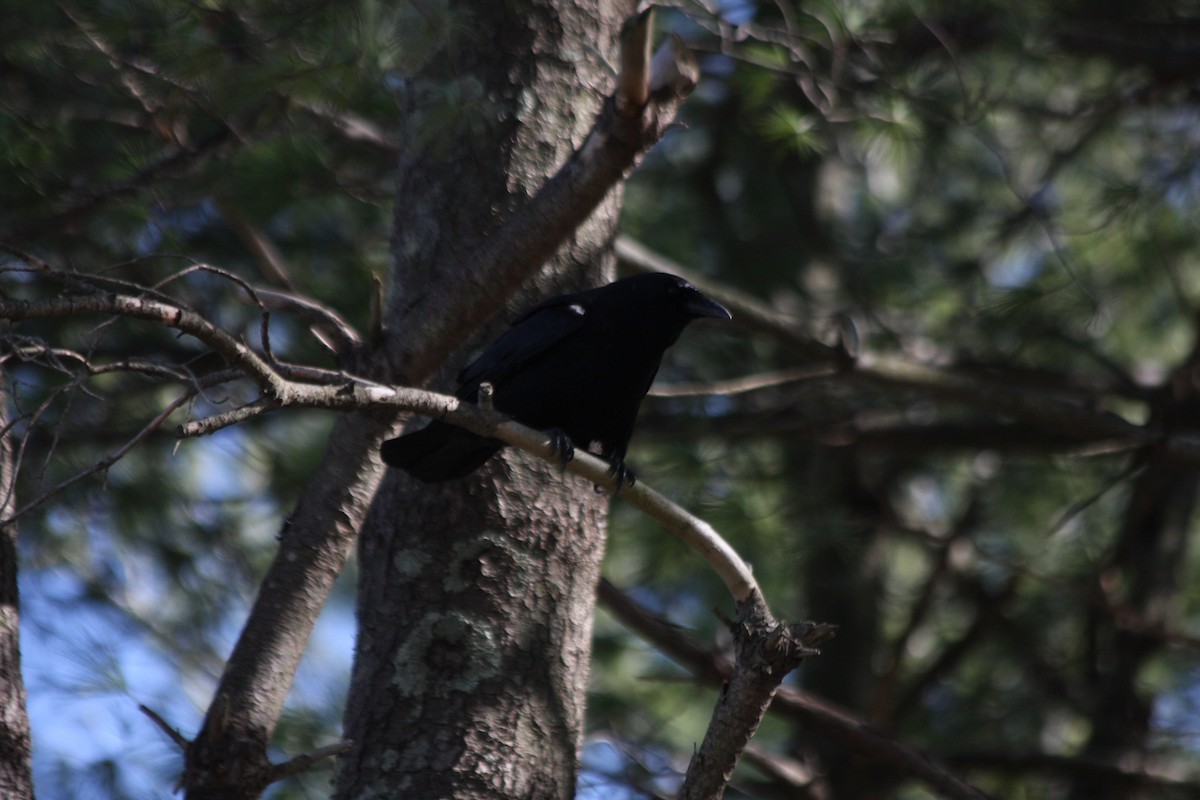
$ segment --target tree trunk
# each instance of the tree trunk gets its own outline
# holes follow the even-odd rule
[[[573,796],[584,715],[595,587],[604,543],[606,501],[584,482],[507,451],[474,476],[438,486],[417,485],[398,472],[386,478],[362,533],[360,545],[359,636],[344,729],[354,748],[339,762],[338,797],[401,792],[406,798],[447,797],[559,798]],[[521,205],[581,142],[613,80],[601,57],[614,60],[617,33],[632,4],[594,0],[580,3],[546,2],[475,3],[453,9],[451,18],[465,21],[470,42],[453,41],[406,81],[404,141],[398,179],[394,280],[388,303],[386,345],[399,381],[413,368],[405,363],[404,332],[448,324],[424,310],[454,306],[445,300],[463,280],[487,284],[489,275],[472,274],[470,254],[506,215]],[[619,199],[614,191],[513,305],[514,310],[549,294],[605,282]],[[445,389],[468,356],[469,348],[446,365],[433,385]],[[476,336],[474,347],[492,339],[511,315],[503,315]],[[469,102],[458,109],[444,107],[451,95]],[[429,118],[442,120],[436,131],[429,128]]]
[[[32,787],[30,730],[20,661],[17,532],[16,522],[0,528],[0,797],[16,800],[33,797]],[[0,438],[0,516],[7,519],[15,509],[15,481],[13,457],[13,436],[5,435]],[[0,429],[8,431],[8,405],[5,391],[0,387]]]

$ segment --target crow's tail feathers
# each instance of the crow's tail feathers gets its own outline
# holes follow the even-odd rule
[[[504,446],[500,441],[480,436],[453,425],[435,420],[423,429],[384,442],[381,447],[382,458],[388,465],[402,469],[418,480],[429,483],[446,481],[463,477],[475,471]]]

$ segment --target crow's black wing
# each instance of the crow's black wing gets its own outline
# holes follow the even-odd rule
[[[498,387],[541,355],[585,326],[587,316],[586,299],[578,295],[567,295],[548,300],[524,314],[480,356],[460,373],[458,394],[461,398],[474,399],[480,383],[487,381]]]
[[[480,382],[490,381],[499,389],[511,378],[583,327],[586,321],[586,299],[575,295],[551,299],[534,308],[516,320],[504,334],[459,375],[458,397],[474,403]],[[383,443],[381,453],[385,463],[405,470],[421,481],[436,482],[462,477],[474,471],[504,446],[501,441],[480,436],[435,419],[425,428]]]

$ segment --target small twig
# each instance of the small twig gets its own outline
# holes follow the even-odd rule
[[[38,507],[61,491],[95,473],[108,470],[134,447],[159,428],[171,414],[194,397],[199,390],[192,388],[170,403],[125,444],[101,458],[87,468],[60,482],[13,512],[10,516],[0,521],[0,526],[8,525],[33,509]]]
[[[371,292],[370,296],[368,334],[372,343],[381,342],[383,335],[383,318],[385,305],[385,283],[378,273],[372,272],[371,277]]]
[[[291,276],[291,271],[283,254],[261,230],[249,222],[239,207],[228,197],[217,198],[216,205],[225,221],[249,251],[252,257],[265,277],[278,286],[292,292],[297,292],[298,288]]]
[[[656,387],[649,392],[651,397],[733,396],[832,375],[839,373],[837,366],[819,364],[817,365],[770,372],[721,381],[694,383],[675,383]]]
[[[650,98],[651,33],[653,26],[653,6],[627,19],[622,28],[620,38],[620,66],[614,98],[614,106],[617,114],[626,119],[638,116]]]
[[[272,766],[268,771],[266,777],[266,785],[270,784],[307,770],[316,763],[327,758],[334,757],[347,751],[353,746],[353,742],[344,740],[292,758],[285,762]]]
[[[260,298],[256,289],[248,281],[229,270],[204,262],[194,262],[188,266],[173,273],[153,285],[154,290],[159,290],[196,272],[203,272],[215,275],[231,282],[240,287],[260,311],[265,310],[266,306]],[[161,295],[173,302],[179,302],[171,298]]]
[[[194,438],[209,435],[222,429],[242,423],[268,412],[281,407],[278,403],[264,397],[251,403],[233,410],[209,416],[199,420],[193,420],[178,426],[176,433],[181,438]]]
[[[152,709],[143,704],[139,704],[137,708],[161,729],[181,750],[186,751],[191,743],[181,733],[172,726],[160,715]]]
[[[780,753],[773,753],[754,745],[748,745],[744,752],[745,760],[770,777],[774,784],[798,797],[819,796],[809,791],[825,778],[810,766]]]
[[[270,338],[270,312],[264,309],[261,313],[260,318],[260,338],[263,354],[267,361],[274,366],[278,367],[278,362],[272,350]]]
[[[352,324],[333,309],[309,297],[291,292],[255,286],[256,291],[263,302],[271,306],[293,312],[310,324],[310,330],[316,338],[334,354],[343,358],[358,349],[362,344],[362,338]]]
[[[271,765],[261,777],[260,784],[264,787],[302,772],[322,760],[342,754],[354,746],[351,741],[346,740],[324,746],[304,754],[299,755],[279,764]],[[151,720],[186,754],[193,743],[167,722],[157,712],[140,703],[138,709]]]
[[[658,49],[651,60],[649,86],[650,95],[655,97],[689,92],[699,80],[699,69],[695,56],[680,36],[672,34]]]
[[[399,146],[382,127],[343,108],[332,108],[288,94],[285,98],[290,107],[297,108],[328,125],[349,141],[364,143],[373,147],[386,154],[396,154],[399,150]]]

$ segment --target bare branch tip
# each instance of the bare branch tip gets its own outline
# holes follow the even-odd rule
[[[353,742],[349,740],[344,740],[300,755],[280,764],[272,766],[266,776],[268,785],[306,770],[321,760],[339,755],[347,751],[353,746]]]
[[[185,751],[190,746],[190,742],[177,730],[172,726],[160,715],[152,709],[143,704],[138,704],[139,711],[149,718],[158,727],[178,746]]]
[[[659,97],[665,94],[681,97],[688,96],[699,80],[699,65],[695,55],[680,36],[672,34],[670,38],[659,47],[652,59],[650,73],[650,92],[652,96]]]
[[[653,5],[628,18],[622,28],[620,38],[620,65],[617,87],[614,98],[616,112],[621,118],[631,119],[640,115],[650,98],[651,35],[653,26]]]

